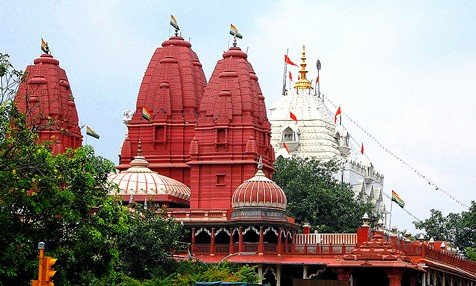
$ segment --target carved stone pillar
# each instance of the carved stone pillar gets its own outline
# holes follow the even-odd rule
[[[281,286],[281,265],[277,265],[276,268],[277,269],[276,274],[276,286]]]
[[[260,226],[259,235],[258,253],[258,255],[263,255],[264,251],[264,241],[263,226]]]
[[[195,239],[196,241],[195,232],[195,228],[192,228],[191,237],[191,249],[192,253],[195,253]]]
[[[303,274],[302,279],[308,279],[308,265],[303,265]]]
[[[211,231],[211,240],[210,251],[210,255],[213,256],[215,255],[215,228],[212,228]]]
[[[243,230],[241,226],[239,228],[239,251],[240,253],[243,252]]]
[[[277,250],[278,256],[281,256],[282,252],[283,254],[282,238],[282,233],[283,231],[281,227],[278,232],[278,241]]]
[[[234,227],[230,228],[230,236],[229,251],[230,254],[234,253],[234,245],[233,232],[233,228]]]

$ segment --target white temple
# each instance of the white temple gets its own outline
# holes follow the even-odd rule
[[[352,148],[350,134],[341,123],[340,119],[336,123],[334,113],[326,106],[322,96],[313,90],[312,81],[307,80],[306,59],[305,48],[303,47],[299,72],[299,77],[292,88],[286,92],[270,109],[269,118],[271,125],[271,143],[275,151],[276,157],[281,156],[287,158],[293,156],[314,158],[325,161],[335,159],[341,166],[341,170],[334,175],[336,179],[350,185],[356,195],[365,195],[376,207],[376,212],[385,216],[385,207],[382,194],[384,176],[375,171],[373,165],[363,151]]]

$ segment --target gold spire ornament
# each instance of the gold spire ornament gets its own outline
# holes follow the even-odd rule
[[[49,54],[50,52],[49,45],[48,47],[48,42],[46,42],[42,37],[41,39],[41,49],[45,54]]]
[[[294,87],[297,89],[310,89],[312,88],[311,83],[307,78],[306,76],[308,72],[306,69],[307,64],[306,61],[306,56],[305,47],[303,44],[303,47],[301,59],[299,74],[300,74],[299,79],[295,84]]]

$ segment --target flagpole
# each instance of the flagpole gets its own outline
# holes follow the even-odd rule
[[[283,86],[282,95],[285,96],[286,90],[286,77],[287,69],[287,65],[286,61],[284,61],[284,65],[283,82]],[[287,49],[286,56],[288,55],[289,49]]]
[[[317,82],[316,82],[318,90],[318,96],[320,99],[320,75],[321,63],[319,59],[316,62],[317,72],[318,76],[317,77]]]
[[[391,230],[392,226],[392,222],[391,224],[392,220],[392,214],[393,202],[391,199],[390,217],[389,222],[389,227]]]

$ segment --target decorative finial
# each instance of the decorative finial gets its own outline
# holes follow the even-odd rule
[[[307,79],[307,75],[306,77],[308,71],[306,69],[307,64],[306,61],[306,54],[305,47],[303,44],[303,47],[301,59],[299,74],[299,79],[295,84],[295,88],[300,89],[311,89],[311,82]]]
[[[49,54],[50,52],[49,45],[48,47],[48,42],[46,42],[42,37],[41,39],[41,49],[45,54]]]
[[[262,156],[260,156],[258,163],[258,167],[257,167],[260,172],[263,168]]]
[[[237,45],[236,37],[237,38],[242,39],[243,37],[239,32],[237,28],[232,24],[230,24],[230,34],[234,36],[233,47],[236,47]]]
[[[142,156],[142,146],[141,139],[139,139],[138,144],[137,152],[137,156]]]
[[[178,36],[178,32],[180,29],[177,22],[176,18],[172,15],[171,16],[170,21],[170,25],[175,28],[175,36]]]

